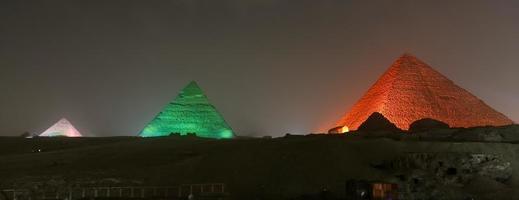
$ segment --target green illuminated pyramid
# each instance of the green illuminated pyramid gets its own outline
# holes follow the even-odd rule
[[[171,134],[176,134],[185,135],[189,133],[194,133],[197,137],[215,138],[219,139],[224,138],[230,138],[234,137],[233,131],[215,108],[209,101],[196,82],[192,81],[180,92],[173,102],[169,103],[140,133],[140,137],[150,137],[167,136]]]

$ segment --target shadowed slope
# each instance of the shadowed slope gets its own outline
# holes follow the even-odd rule
[[[360,131],[381,131],[398,132],[402,132],[402,130],[398,129],[395,124],[391,122],[381,114],[377,112],[376,112],[372,114],[371,114],[366,121],[361,124],[358,129]]]

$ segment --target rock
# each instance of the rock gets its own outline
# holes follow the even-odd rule
[[[449,125],[448,124],[441,121],[429,118],[424,118],[411,123],[409,130],[411,132],[418,132],[431,130],[444,129],[448,129],[449,127]]]
[[[471,194],[477,194],[478,198],[476,199],[518,199],[517,196],[513,197],[514,190],[505,184],[486,177],[477,176],[465,186],[465,190]]]
[[[25,138],[29,138],[34,137],[34,134],[31,133],[27,131],[23,133],[20,135],[20,137]]]
[[[512,140],[507,140],[502,134],[502,132],[506,132],[506,128],[505,130],[504,127],[493,127],[487,126],[489,127],[478,127],[463,129],[457,134],[453,135],[453,139],[455,140],[462,141],[474,141],[495,142],[512,142]]]
[[[495,155],[483,154],[472,154],[469,159],[462,159],[462,166],[466,169],[471,169],[471,171],[476,171],[478,175],[484,176],[503,183],[510,179],[512,175],[512,170],[511,163],[503,160],[500,156]],[[472,170],[473,167],[477,170]]]
[[[388,132],[402,132],[402,130],[398,128],[395,124],[391,122],[385,117],[380,113],[376,112],[374,112],[374,113],[370,115],[366,121],[365,121],[359,126],[358,131],[367,132],[381,131]]]
[[[498,129],[503,137],[503,140],[509,142],[519,142],[519,125],[509,125],[511,126],[507,126],[499,127]]]
[[[456,190],[471,184],[473,180],[485,179],[498,185],[506,185],[507,181],[512,177],[512,169],[511,162],[496,154],[444,152],[446,153],[408,153],[389,161],[384,164],[377,163],[376,169],[393,173],[396,178],[397,182],[401,187],[401,191],[405,198],[401,199],[464,199],[459,197],[466,195],[461,191]],[[421,194],[430,194],[431,198],[427,198]]]

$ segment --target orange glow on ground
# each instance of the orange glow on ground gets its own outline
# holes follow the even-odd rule
[[[342,133],[346,133],[350,131],[348,127],[346,126],[342,126],[344,127],[340,128],[340,132]]]
[[[328,131],[329,134],[343,134],[348,132],[351,130],[346,126],[339,126],[341,127],[336,127],[329,130]]]

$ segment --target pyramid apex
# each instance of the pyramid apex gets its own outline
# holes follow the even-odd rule
[[[60,121],[64,121],[69,122],[69,120],[64,117],[59,120]]]
[[[195,80],[191,81],[184,87],[187,88],[200,88],[199,84],[195,81],[193,81]]]
[[[199,94],[203,94],[204,93],[203,91],[196,81],[190,81],[181,91],[181,93]]]
[[[403,66],[414,68],[424,67],[431,68],[430,66],[423,61],[418,58],[414,55],[410,53],[406,52],[399,57],[395,60],[390,68],[400,68]]]
[[[408,52],[404,52],[399,58],[399,60],[404,59],[417,59],[417,57],[413,54]]]

